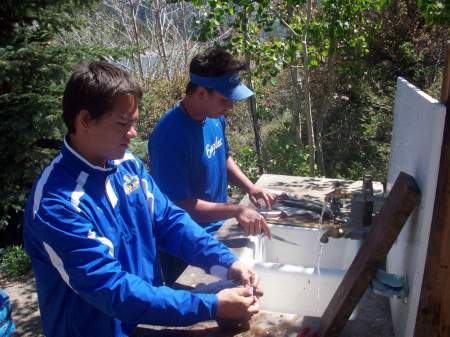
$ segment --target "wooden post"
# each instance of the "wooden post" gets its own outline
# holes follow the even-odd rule
[[[344,327],[353,310],[368,287],[378,268],[382,266],[386,256],[414,208],[417,206],[420,200],[420,191],[413,177],[403,172],[401,172],[397,178],[379,214],[374,220],[373,226],[333,297],[320,320],[319,337],[334,337],[338,336]]]
[[[443,81],[441,102],[447,102],[447,108],[446,113],[437,187],[426,260],[423,280],[415,328],[415,337],[446,337],[450,336],[450,99],[450,45],[447,49]]]
[[[442,84],[441,97],[441,101],[443,104],[447,104],[447,107],[450,97],[450,45],[448,45],[447,48],[444,66],[443,80]]]

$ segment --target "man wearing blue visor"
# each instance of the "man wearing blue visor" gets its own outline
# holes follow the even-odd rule
[[[225,115],[233,106],[233,102],[246,99],[255,94],[240,81],[239,71],[246,69],[247,64],[236,59],[229,53],[221,49],[210,49],[195,56],[190,63],[190,81],[187,86],[185,97],[162,117],[149,138],[149,157],[152,175],[162,190],[179,206],[186,210],[208,233],[214,234],[227,218],[236,218],[248,236],[263,232],[271,239],[271,234],[265,219],[256,211],[246,206],[227,204],[227,187],[228,181],[248,193],[252,203],[259,207],[258,198],[263,200],[269,209],[274,201],[274,196],[253,184],[238,167],[229,153],[228,144],[225,133]],[[162,253],[161,263],[166,284],[172,284],[186,267],[181,261],[166,254]]]

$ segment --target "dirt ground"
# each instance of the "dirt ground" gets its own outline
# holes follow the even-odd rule
[[[16,326],[16,331],[14,336],[27,337],[38,337],[43,336],[40,320],[40,316],[37,301],[37,297],[33,275],[30,273],[22,277],[13,279],[8,278],[0,273],[0,287],[5,289],[9,296],[12,304],[12,316]]]

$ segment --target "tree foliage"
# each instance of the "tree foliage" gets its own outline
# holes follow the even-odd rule
[[[118,51],[102,49],[95,46],[71,44],[63,44],[59,38],[61,33],[75,28],[83,23],[76,17],[78,12],[93,8],[95,1],[49,1],[29,0],[17,2],[9,0],[1,6],[0,15],[1,19],[0,42],[0,108],[2,119],[0,126],[0,160],[2,167],[0,174],[0,192],[2,196],[0,203],[0,229],[10,222],[19,223],[25,200],[34,179],[58,149],[65,132],[61,116],[61,99],[65,83],[73,65],[84,59],[97,58],[101,55],[120,55]]]
[[[426,18],[429,23],[447,26],[450,26],[450,5],[449,1],[431,0],[418,0],[418,6],[422,14]]]
[[[200,39],[205,41],[213,39],[232,52],[251,56],[251,71],[256,79],[257,96],[261,86],[276,84],[275,80],[283,69],[293,67],[301,71],[292,81],[293,93],[303,92],[301,96],[293,99],[293,113],[295,122],[300,124],[302,119],[306,122],[308,134],[307,139],[308,147],[302,147],[302,140],[297,142],[303,151],[309,149],[310,168],[308,173],[314,175],[316,145],[314,130],[318,130],[321,174],[325,174],[324,158],[321,151],[323,120],[329,112],[329,107],[336,92],[335,86],[337,73],[353,60],[357,60],[368,53],[367,41],[369,31],[377,25],[373,16],[367,15],[381,9],[380,0],[360,0],[320,1],[311,6],[311,1],[258,1],[238,0],[230,2],[219,0],[208,0],[205,15],[197,21]],[[316,101],[316,106],[311,105],[310,80],[318,80],[317,87],[322,98]],[[273,158],[266,160],[266,168],[272,167]],[[298,138],[302,138],[300,125],[295,127],[299,132]],[[258,109],[258,118],[262,118],[262,110]],[[203,1],[195,1],[199,7]],[[325,74],[321,79],[320,73]],[[303,117],[296,117],[301,113]],[[273,149],[273,142],[269,148]]]
[[[361,177],[364,172],[370,173],[378,180],[383,181],[387,173],[393,116],[393,112],[396,82],[397,77],[401,76],[435,97],[439,97],[439,92],[443,62],[443,56],[450,30],[442,26],[428,25],[415,0],[403,0],[390,3],[380,11],[371,13],[382,25],[377,29],[369,29],[367,42],[368,54],[361,58],[351,60],[339,75],[336,97],[330,113],[324,121],[324,149],[329,175],[356,179]]]
[[[384,180],[388,160],[396,77],[401,75],[425,90],[438,89],[444,49],[449,35],[447,15],[449,6],[444,2],[430,0],[419,1],[411,0],[391,1],[364,0],[358,1],[350,0],[314,2],[314,16],[307,33],[308,65],[311,70],[312,106],[315,128],[319,134],[323,155],[323,171],[327,176],[360,179],[364,173],[372,173],[378,180]],[[305,1],[232,1],[209,0],[204,10],[203,19],[196,22],[201,38],[206,41],[214,40],[235,53],[250,51],[253,62],[252,72],[256,77],[256,93],[260,100],[260,118],[273,108],[267,101],[267,94],[264,86],[270,84],[277,93],[285,83],[294,84],[282,70],[294,64],[304,67],[301,58],[303,47],[301,39],[305,36],[306,20]],[[287,135],[293,120],[283,119],[282,123],[276,123],[276,114],[263,119],[262,131],[265,154],[265,168],[272,173],[297,173],[304,169],[304,145],[300,148]],[[241,12],[252,13],[248,40],[244,45]],[[288,100],[282,110],[291,108]],[[286,164],[296,162],[299,168]],[[290,159],[295,152],[299,159]],[[307,138],[303,135],[303,145]],[[245,159],[250,153],[246,150]],[[274,120],[278,127],[274,129]],[[269,127],[271,132],[264,131]]]

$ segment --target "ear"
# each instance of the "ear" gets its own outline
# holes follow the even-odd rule
[[[207,91],[204,87],[200,86],[198,87],[197,87],[195,92],[198,96],[198,97],[202,99],[205,98],[208,92]]]
[[[85,109],[83,109],[76,115],[75,122],[75,129],[78,130],[83,131],[88,130],[93,121],[91,117],[89,112]]]

